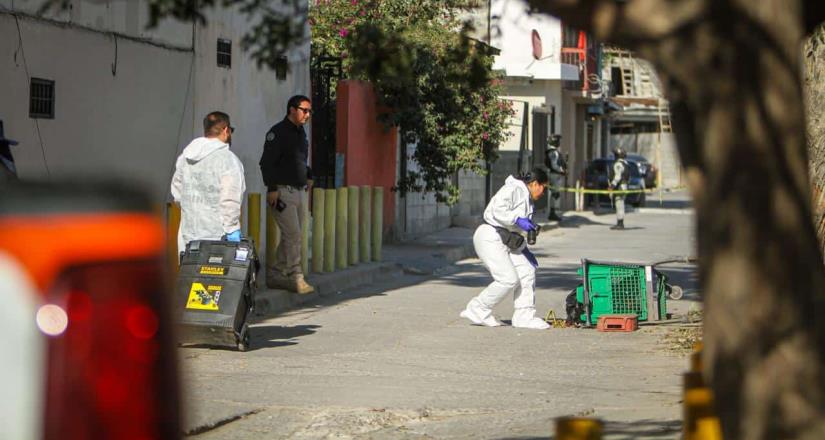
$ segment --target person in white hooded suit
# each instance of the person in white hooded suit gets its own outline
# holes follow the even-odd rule
[[[178,249],[181,253],[191,240],[221,240],[224,236],[231,241],[240,241],[240,220],[243,195],[246,190],[243,165],[234,153],[230,151],[229,146],[234,128],[230,126],[229,116],[221,112],[212,112],[204,118],[204,137],[199,137],[190,142],[177,159],[175,172],[171,184],[171,192],[174,199],[181,207],[181,221],[178,233]]]
[[[492,314],[493,307],[504,299],[510,292],[514,292],[514,312],[512,320],[512,327],[536,329],[546,329],[550,326],[542,319],[535,316],[535,274],[538,264],[535,257],[528,248],[522,233],[532,231],[537,232],[539,227],[532,222],[533,202],[544,195],[548,181],[548,174],[540,168],[534,168],[531,172],[519,178],[508,176],[503,187],[492,197],[483,214],[484,223],[478,227],[474,234],[473,241],[476,252],[493,277],[493,282],[478,295],[470,301],[460,315],[475,324],[493,327],[502,325]]]

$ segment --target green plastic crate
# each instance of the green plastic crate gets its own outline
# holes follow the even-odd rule
[[[611,262],[597,262],[584,259],[578,273],[582,278],[583,284],[577,287],[577,302],[584,304],[584,286],[587,285],[592,306],[590,316],[590,323],[596,323],[600,316],[610,314],[635,314],[639,321],[662,319],[666,316],[666,295],[667,277],[649,265]],[[653,296],[656,303],[655,317],[648,317],[648,288],[653,289],[655,293]],[[585,313],[580,316],[582,322],[588,321]],[[648,270],[651,276],[650,284],[648,284],[647,276]],[[587,270],[587,279],[583,279],[585,266]]]

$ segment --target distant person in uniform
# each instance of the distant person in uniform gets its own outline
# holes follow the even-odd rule
[[[618,147],[613,150],[615,159],[610,174],[609,189],[614,190],[626,191],[628,187],[629,174],[630,172],[629,165],[626,159],[626,151]],[[616,230],[620,230],[624,229],[625,204],[626,193],[614,194],[614,202],[617,219],[617,223],[611,229]]]
[[[241,240],[241,227],[240,220],[243,197],[246,188],[243,165],[237,157],[229,148],[234,128],[230,126],[230,117],[225,113],[216,111],[208,114],[204,119],[204,136],[192,140],[177,159],[171,186],[171,193],[174,199],[181,207],[181,220],[178,236],[178,250],[182,252],[187,244],[194,240],[219,240],[223,238],[237,242]]]
[[[0,182],[8,182],[17,180],[17,175],[16,168],[10,147],[11,146],[19,145],[17,141],[4,137],[4,130],[3,121],[0,119]]]
[[[548,220],[555,221],[560,221],[561,219],[557,212],[560,212],[561,193],[561,189],[564,185],[567,168],[566,161],[559,148],[560,144],[561,136],[557,134],[553,134],[548,137],[548,145],[545,160],[545,164],[549,171],[549,175],[551,187],[548,193],[549,209]]]
[[[308,201],[308,190],[312,183],[312,174],[308,163],[309,145],[304,126],[312,116],[311,100],[307,96],[297,95],[288,99],[286,116],[266,133],[262,156],[259,163],[264,181],[267,188],[267,202],[281,233],[280,242],[277,249],[275,262],[267,261],[267,271],[266,282],[269,287],[282,287],[300,294],[312,293],[315,289],[306,282],[301,265],[302,239],[303,224],[307,221],[305,214]]]

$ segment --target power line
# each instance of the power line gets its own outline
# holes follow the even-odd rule
[[[19,41],[18,47],[22,56],[24,68],[28,82],[31,83],[31,77],[28,69],[22,35],[18,17],[15,13],[11,15],[15,18]],[[45,169],[49,179],[51,178],[44,145],[41,132],[39,126],[38,119],[34,117],[34,121],[38,137]]]

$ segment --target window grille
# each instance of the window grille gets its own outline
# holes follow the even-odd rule
[[[217,39],[217,66],[220,67],[231,68],[231,53],[232,51],[231,40],[225,39]]]
[[[35,118],[54,119],[55,81],[36,78],[31,78],[30,83],[30,117]]]

